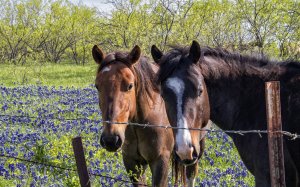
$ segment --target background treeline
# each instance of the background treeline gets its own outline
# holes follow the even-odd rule
[[[137,44],[143,48],[145,53],[149,53],[151,44],[155,44],[164,50],[171,44],[190,44],[193,39],[197,40],[204,46],[220,47],[244,53],[255,52],[282,59],[293,58],[300,59],[300,0],[146,0],[115,0],[107,1],[113,8],[111,12],[102,12],[95,8],[91,8],[80,4],[73,4],[67,0],[0,0],[0,63],[25,64],[32,61],[39,62],[48,62],[59,63],[63,61],[73,62],[77,64],[84,64],[91,61],[91,47],[95,44],[100,44],[105,51],[128,49]]]

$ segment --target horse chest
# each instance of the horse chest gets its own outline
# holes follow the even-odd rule
[[[172,146],[166,141],[165,136],[162,136],[162,134],[159,129],[155,128],[150,128],[142,129],[140,128],[136,130],[136,132],[138,141],[137,146],[138,150],[142,157],[149,161],[150,160],[152,160],[158,157],[162,152],[162,150],[167,149],[172,149]]]
[[[255,135],[246,135],[242,136],[237,134],[233,134],[229,135],[231,136],[236,147],[242,160],[249,171],[253,174],[258,170],[262,171],[269,167],[268,162],[268,152],[267,137],[265,136],[264,135],[261,139],[259,136]]]
[[[160,136],[162,133],[156,128],[141,128],[129,127],[126,131],[125,144],[124,142],[123,148],[123,152],[128,155],[128,154],[133,155],[138,155],[143,158],[143,159],[148,161],[157,158],[163,151],[164,150],[172,150],[172,142],[168,141],[166,141],[170,138],[165,138],[165,136]],[[168,136],[172,137],[170,133],[165,133],[167,137]]]

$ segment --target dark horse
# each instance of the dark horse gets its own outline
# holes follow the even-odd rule
[[[117,151],[122,149],[123,161],[126,169],[128,173],[132,173],[131,178],[135,186],[142,186],[143,174],[148,164],[152,173],[152,186],[167,186],[168,172],[169,162],[172,155],[174,142],[172,129],[156,128],[150,127],[146,128],[116,123],[131,122],[146,124],[168,125],[169,124],[164,103],[154,82],[154,76],[158,69],[157,65],[153,63],[148,63],[149,59],[141,55],[141,49],[136,45],[129,53],[125,52],[115,52],[105,55],[99,47],[95,45],[92,50],[92,54],[94,59],[99,65],[96,78],[95,85],[98,90],[99,98],[99,105],[102,112],[102,117],[104,121],[110,121],[115,123],[103,123],[103,131],[100,139],[102,147],[109,151]],[[193,176],[194,168],[186,169],[188,180]],[[182,167],[174,167],[174,175],[180,174]],[[177,160],[173,166],[178,166]],[[177,176],[174,183],[177,184]]]
[[[175,78],[186,90],[182,95],[182,100],[192,104],[200,98],[196,97],[204,93],[202,88],[200,90],[203,77],[207,87],[211,112],[210,119],[217,125],[224,130],[266,130],[267,126],[265,100],[265,82],[275,80],[280,81],[281,87],[282,124],[284,131],[300,134],[300,63],[294,61],[277,63],[269,60],[268,59],[231,53],[221,49],[203,48],[194,40],[191,47],[174,47],[169,52],[164,55],[156,46],[152,46],[151,52],[154,59],[160,66],[158,74],[158,81],[161,83],[163,95],[167,98],[165,100],[167,109],[175,115],[178,104],[169,99],[174,93],[168,84],[169,78]],[[243,161],[248,169],[255,177],[256,186],[266,187],[271,186],[270,179],[267,135],[247,134],[243,136],[229,133],[233,140]],[[300,139],[292,140],[284,136],[284,154],[286,181],[287,186],[292,187],[300,187]],[[189,112],[191,109],[191,116],[195,115],[188,104],[182,104],[182,110]]]
[[[202,153],[204,148],[204,141],[200,141],[206,131],[187,130],[189,128],[205,128],[208,123],[210,115],[210,109],[208,95],[204,79],[201,75],[201,69],[194,64],[199,60],[196,56],[189,55],[187,58],[188,63],[180,63],[181,67],[175,70],[174,69],[178,62],[167,64],[163,62],[167,59],[158,60],[162,57],[162,53],[153,45],[151,52],[156,62],[160,62],[160,70],[158,73],[158,85],[161,85],[160,92],[166,104],[167,113],[170,124],[174,127],[180,127],[174,131],[175,145],[175,153],[177,157],[182,163],[188,167],[192,166],[197,168],[198,160]],[[175,59],[166,58],[172,62],[178,60],[176,56],[171,56]],[[194,185],[194,181],[189,181],[190,185]],[[165,68],[166,65],[171,65]],[[193,174],[196,175],[197,171]]]

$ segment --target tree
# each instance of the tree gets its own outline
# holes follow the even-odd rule
[[[45,36],[46,36],[45,41],[42,46],[43,51],[47,60],[56,63],[60,62],[62,57],[65,53],[66,49],[70,47],[74,41],[72,39],[72,32],[71,28],[72,28],[70,20],[71,20],[71,4],[67,1],[60,0],[62,1],[57,1],[51,4],[50,7],[49,13],[46,15],[45,22],[42,29]]]
[[[88,7],[82,6],[72,6],[70,18],[71,27],[70,32],[71,32],[70,39],[70,49],[72,58],[75,62],[77,64],[81,64],[79,63],[85,64],[90,55],[90,50],[94,44],[93,43],[93,35],[95,34],[96,28],[97,19],[96,18],[96,13],[95,9],[92,9]]]
[[[277,24],[280,18],[278,15],[277,6],[282,2],[278,0],[255,0],[251,1],[243,0],[237,0],[238,8],[240,10],[240,14],[242,18],[242,26],[245,28],[249,35],[249,39],[254,41],[254,45],[259,48],[258,49],[261,54],[263,54],[266,46],[268,43],[272,43],[274,40],[274,36],[277,30]]]
[[[26,45],[26,42],[30,40],[31,36],[32,36],[33,30],[30,26],[30,22],[31,18],[26,8],[26,4],[16,1],[7,1],[0,2],[4,5],[3,7],[2,18],[0,22],[0,40],[2,40],[2,52],[8,61],[13,62],[15,65],[23,60],[22,64],[24,64],[26,60],[26,56],[28,52]]]
[[[145,53],[149,53],[151,45],[155,44],[164,50],[171,44],[187,45],[193,40],[199,40],[201,44],[216,47],[221,47],[232,50],[247,51],[257,51],[263,54],[269,54],[283,58],[299,58],[300,54],[300,2],[293,0],[176,0],[151,0],[147,1],[141,0],[107,0],[113,7],[110,14],[105,14],[94,8],[87,7],[81,4],[74,5],[67,0],[0,0],[1,5],[0,10],[0,58],[3,63],[5,61],[23,65],[28,59],[41,62],[46,61],[58,63],[66,59],[77,64],[86,64],[90,58],[90,48],[95,44],[100,44],[105,51],[127,50],[135,45],[139,45]]]

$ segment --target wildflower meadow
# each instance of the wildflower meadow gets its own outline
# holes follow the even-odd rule
[[[64,87],[55,87],[38,85],[7,87],[2,85],[0,88],[0,158],[0,186],[79,186],[79,178],[77,177],[75,161],[71,142],[74,137],[81,136],[83,141],[88,169],[93,175],[91,177],[92,186],[131,186],[131,184],[123,181],[130,181],[123,165],[121,152],[110,153],[101,148],[100,144],[101,124],[101,112],[98,106],[98,97],[96,89],[92,86],[87,86],[86,88]],[[254,181],[253,176],[249,173],[240,159],[231,139],[224,133],[218,133],[212,132],[208,134],[205,152],[200,162],[199,169],[199,175],[196,181],[196,186],[254,186]],[[146,171],[147,184],[151,185],[151,176],[149,171]],[[172,177],[170,168],[169,182],[169,186],[172,186]],[[20,160],[8,157],[17,157],[25,160]],[[50,165],[59,166],[61,169],[49,166]]]

